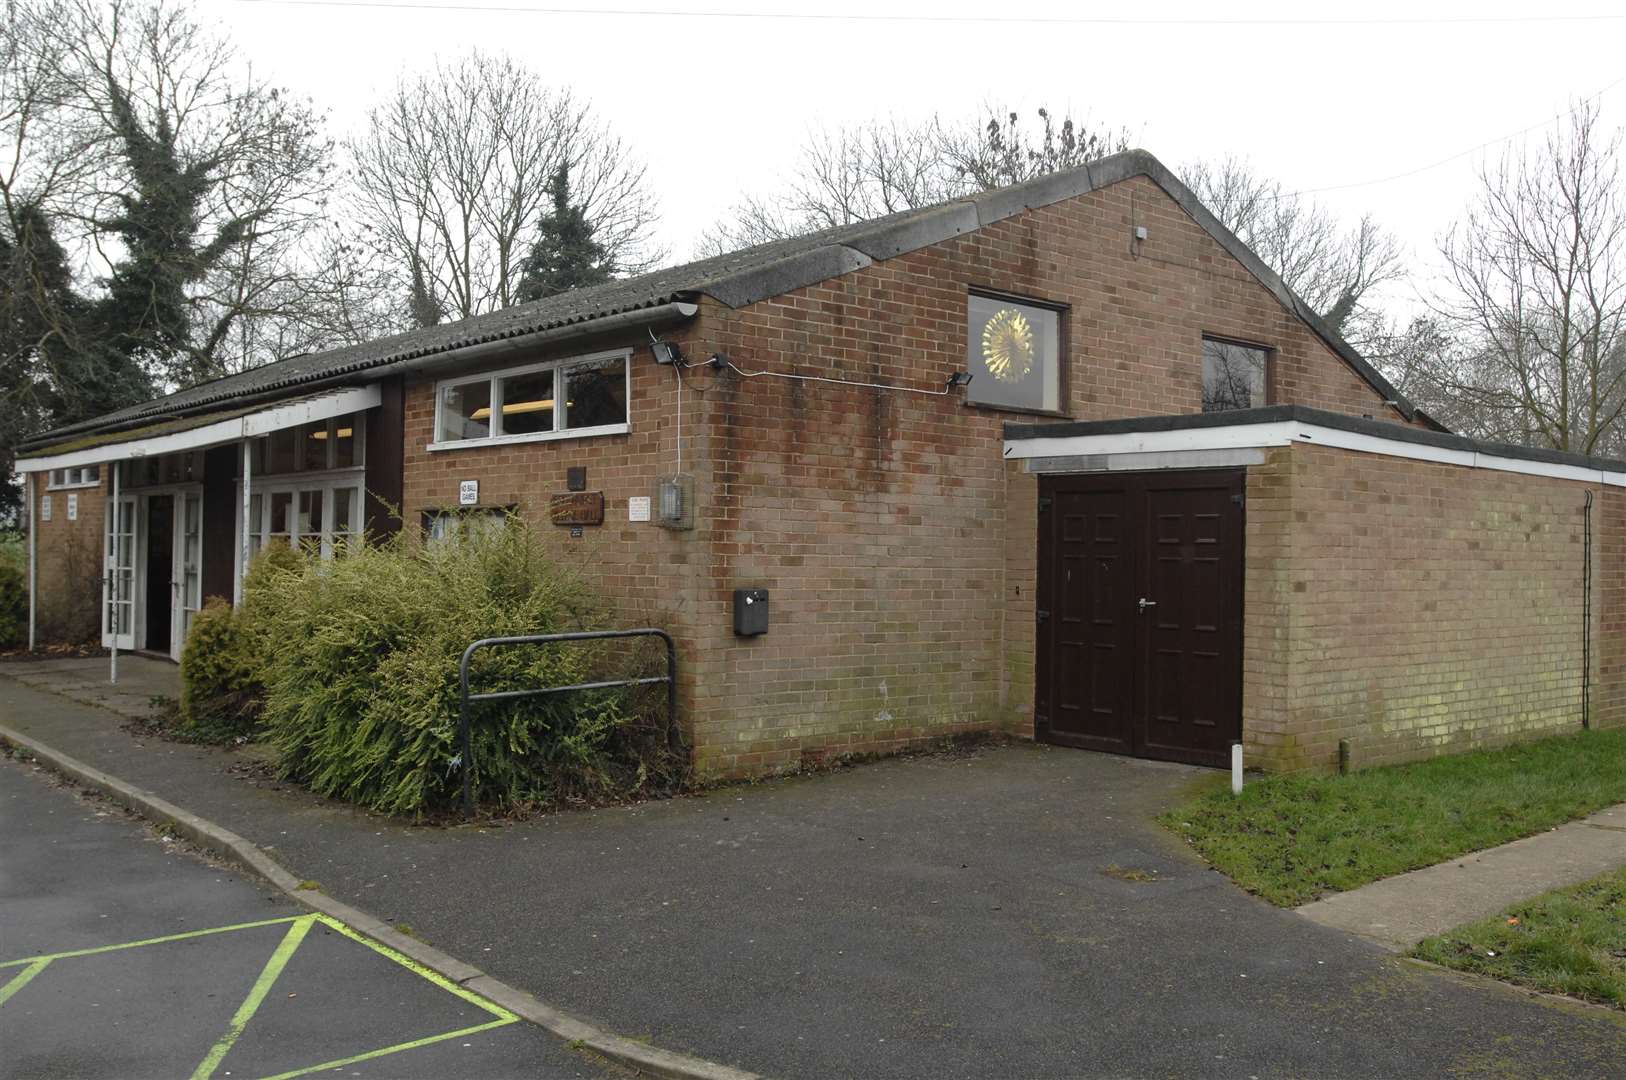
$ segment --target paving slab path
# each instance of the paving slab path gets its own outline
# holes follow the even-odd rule
[[[1626,804],[1621,804],[1542,833],[1425,868],[1381,880],[1301,906],[1297,912],[1315,923],[1361,936],[1402,953],[1424,939],[1492,915],[1513,904],[1626,866]]]
[[[1626,1016],[1421,968],[1369,942],[1246,896],[1150,819],[1206,774],[1199,770],[1025,744],[878,763],[819,776],[713,790],[698,797],[561,814],[509,825],[430,829],[358,812],[267,779],[239,754],[133,736],[110,714],[0,678],[0,722],[240,832],[334,896],[412,928],[437,946],[558,1007],[671,1048],[776,1077],[1618,1077],[1626,1060]]]

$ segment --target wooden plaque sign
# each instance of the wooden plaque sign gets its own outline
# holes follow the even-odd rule
[[[566,526],[601,525],[604,519],[604,500],[602,491],[588,492],[575,492],[550,496],[549,507],[550,519],[554,525]]]

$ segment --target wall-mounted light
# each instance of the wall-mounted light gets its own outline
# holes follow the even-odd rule
[[[657,364],[669,365],[681,363],[682,358],[679,346],[675,343],[658,340],[653,340],[650,346],[651,351]]]
[[[963,371],[956,371],[949,376],[946,386],[946,390],[951,390],[956,387],[961,387],[969,385],[974,377],[971,373]]]

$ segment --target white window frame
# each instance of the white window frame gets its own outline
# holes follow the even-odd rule
[[[358,538],[365,534],[365,468],[357,467],[336,471],[287,474],[251,480],[251,497],[258,502],[259,522],[249,531],[260,540],[253,554],[258,555],[270,535],[271,497],[276,494],[290,494],[289,529],[286,535],[291,546],[297,548],[307,535],[320,536],[320,558],[329,559],[334,555],[333,538],[334,492],[340,490],[352,491],[352,522],[348,535]],[[298,497],[300,492],[321,489],[323,530],[304,535],[298,531]],[[238,512],[234,535],[236,552],[242,551],[242,514]],[[240,479],[236,486],[236,506],[242,506]]]
[[[430,451],[452,450],[623,434],[631,431],[632,395],[631,375],[633,349],[617,349],[553,360],[535,364],[491,370],[475,374],[447,378],[436,382],[433,439],[425,448]],[[487,382],[491,404],[493,430],[501,431],[501,403],[497,384],[499,380],[550,370],[554,372],[554,430],[512,435],[495,434],[482,437],[441,441],[445,389]],[[571,366],[620,358],[623,362],[627,419],[623,422],[582,428],[564,428],[566,406],[560,399],[569,400],[564,371]]]
[[[290,428],[294,442],[293,454],[294,470],[284,472],[266,472],[264,466],[270,458],[270,434],[255,437],[257,464],[253,473],[252,490],[258,490],[258,481],[263,476],[269,481],[280,478],[307,477],[319,477],[328,473],[365,468],[366,428],[366,411],[358,411],[318,421],[295,425]],[[325,465],[320,469],[304,469],[303,456],[305,433],[309,428],[322,426],[327,433],[325,441]],[[334,464],[337,454],[337,431],[341,422],[353,417],[354,461],[353,465],[338,467]]]
[[[101,465],[88,465],[55,469],[49,470],[47,490],[58,490],[99,487],[102,482]],[[92,469],[97,470],[97,476],[92,479],[85,479],[84,474]]]

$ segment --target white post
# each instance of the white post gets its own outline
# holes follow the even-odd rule
[[[1240,795],[1243,789],[1243,748],[1240,742],[1232,743],[1231,758],[1231,786],[1233,795]]]
[[[111,565],[105,568],[111,575],[109,594],[111,601],[108,618],[110,629],[110,683],[117,683],[119,623],[122,614],[121,599],[121,578],[119,553],[121,520],[120,485],[120,462],[112,462],[111,467],[113,472],[112,483],[112,501],[108,509],[112,516],[111,521],[109,561]],[[132,520],[132,541],[133,545],[134,524]]]
[[[237,560],[237,571],[234,583],[234,605],[240,606],[244,600],[244,582],[251,555],[251,455],[252,439],[245,437],[242,444],[242,470],[241,543]]]
[[[27,489],[28,493],[27,520],[29,535],[29,555],[28,580],[29,602],[28,643],[30,654],[37,650],[38,543],[38,472],[27,473]]]

